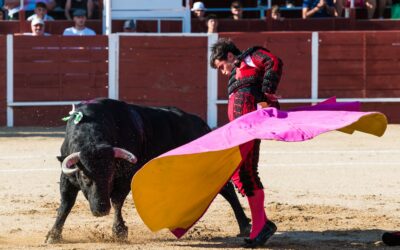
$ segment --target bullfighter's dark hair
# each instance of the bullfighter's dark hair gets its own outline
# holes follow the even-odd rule
[[[215,60],[226,60],[229,52],[230,52],[234,55],[237,56],[241,54],[241,52],[236,46],[230,39],[222,38],[220,38],[211,48],[210,65],[212,68],[216,68],[215,64]]]

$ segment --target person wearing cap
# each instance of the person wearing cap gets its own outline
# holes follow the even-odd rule
[[[37,2],[35,6],[34,13],[36,13],[32,15],[27,18],[28,21],[31,21],[36,18],[39,18],[45,21],[54,21],[54,18],[48,15],[47,12],[47,5],[43,2]]]
[[[96,34],[92,29],[88,28],[85,26],[87,18],[86,17],[86,11],[82,9],[76,9],[73,13],[74,26],[72,27],[66,28],[63,33],[63,35],[68,36],[89,36],[96,35]]]
[[[240,1],[234,1],[233,3],[232,1],[231,7],[231,11],[232,17],[234,20],[238,20],[242,19],[243,12],[242,7],[242,5]]]
[[[91,19],[93,17],[94,7],[94,1],[92,0],[66,0],[64,8],[65,16],[67,20],[72,20],[71,15],[71,10],[73,15],[73,11],[79,9],[84,9],[87,13],[87,18]]]
[[[123,32],[136,32],[136,26],[134,20],[126,20],[124,23],[123,28]]]
[[[195,17],[201,20],[205,20],[205,10],[206,10],[205,6],[203,2],[195,2],[191,10],[193,12]]]
[[[49,33],[45,33],[45,21],[44,23],[43,19],[37,18],[33,18],[31,22],[31,32],[25,33],[23,33],[23,35],[34,36],[47,36],[51,35]]]

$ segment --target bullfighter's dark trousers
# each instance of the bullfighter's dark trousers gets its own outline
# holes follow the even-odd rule
[[[253,196],[255,190],[263,189],[263,186],[260,180],[258,169],[259,154],[260,144],[260,140],[258,139],[240,145],[240,149],[243,156],[244,156],[241,165],[231,178],[241,194],[245,196]],[[251,87],[245,87],[234,92],[229,96],[228,107],[228,119],[231,121],[245,114],[253,111],[257,109],[257,102],[263,101],[259,94]]]

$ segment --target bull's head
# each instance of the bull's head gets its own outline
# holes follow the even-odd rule
[[[130,152],[124,149],[115,147],[106,146],[104,147],[95,147],[90,150],[84,150],[81,152],[72,153],[63,160],[61,166],[63,174],[76,177],[76,179],[82,191],[89,202],[92,214],[96,216],[103,216],[108,214],[111,208],[110,198],[116,166],[115,165],[115,158],[125,160],[133,164],[137,163],[137,158]]]

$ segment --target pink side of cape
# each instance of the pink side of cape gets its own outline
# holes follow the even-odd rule
[[[360,105],[358,102],[346,103],[337,103],[328,98],[328,101],[314,106],[304,107],[289,111],[280,111],[274,108],[267,108],[258,110],[244,115],[196,140],[168,152],[158,157],[174,155],[182,155],[222,150],[236,146],[255,139],[274,140],[291,142],[309,140],[320,134],[330,131],[338,129],[357,121],[359,118],[373,112],[352,112],[360,110]]]

